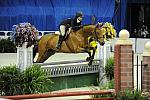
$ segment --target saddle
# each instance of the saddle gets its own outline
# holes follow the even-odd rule
[[[65,42],[66,38],[67,40],[69,36],[71,32],[71,31],[68,30],[65,35],[63,39]],[[59,36],[60,35],[61,35],[60,31],[56,31],[54,34]]]

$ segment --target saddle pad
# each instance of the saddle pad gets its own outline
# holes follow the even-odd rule
[[[55,34],[60,35],[60,32],[59,31],[55,31],[54,35]]]

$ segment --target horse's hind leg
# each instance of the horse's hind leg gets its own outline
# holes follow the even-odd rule
[[[44,52],[40,53],[39,54],[37,61],[38,63],[42,63],[48,59],[48,58],[54,54],[55,54],[55,50],[50,49]]]
[[[54,55],[56,51],[52,49],[50,49],[46,51],[44,55],[44,60],[43,58],[44,61],[48,59],[50,56]]]
[[[36,54],[38,51],[38,45],[36,45],[38,44],[34,45],[33,52],[33,58],[35,58]]]
[[[38,57],[36,62],[39,63],[43,63],[45,60],[44,61],[45,53],[44,51],[43,53],[39,53]]]

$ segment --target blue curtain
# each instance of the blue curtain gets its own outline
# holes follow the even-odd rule
[[[126,15],[127,11],[127,0],[120,0],[120,4],[119,2],[117,9],[116,7],[116,10],[114,14],[113,21],[114,21],[114,25],[117,31],[118,34],[120,30],[126,28],[127,22],[126,16],[127,17]]]
[[[109,21],[107,22],[112,22],[112,18],[114,13],[115,1],[116,0],[0,0],[0,30],[5,30],[3,31],[10,30],[14,24],[16,24],[24,22],[28,22],[35,26],[38,30],[42,31],[43,30],[58,30],[59,23],[65,18],[73,17],[77,11],[82,11],[84,15],[83,24],[91,24],[92,20],[91,19],[93,14],[96,18],[96,22],[101,21],[99,22],[104,22]]]

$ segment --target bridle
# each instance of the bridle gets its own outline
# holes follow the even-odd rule
[[[94,32],[93,32],[95,37],[93,37],[94,39],[100,43],[99,39],[97,35],[96,28],[98,27],[95,27]],[[104,39],[104,35],[103,37],[99,37],[102,38]],[[101,27],[102,29],[102,26]]]

